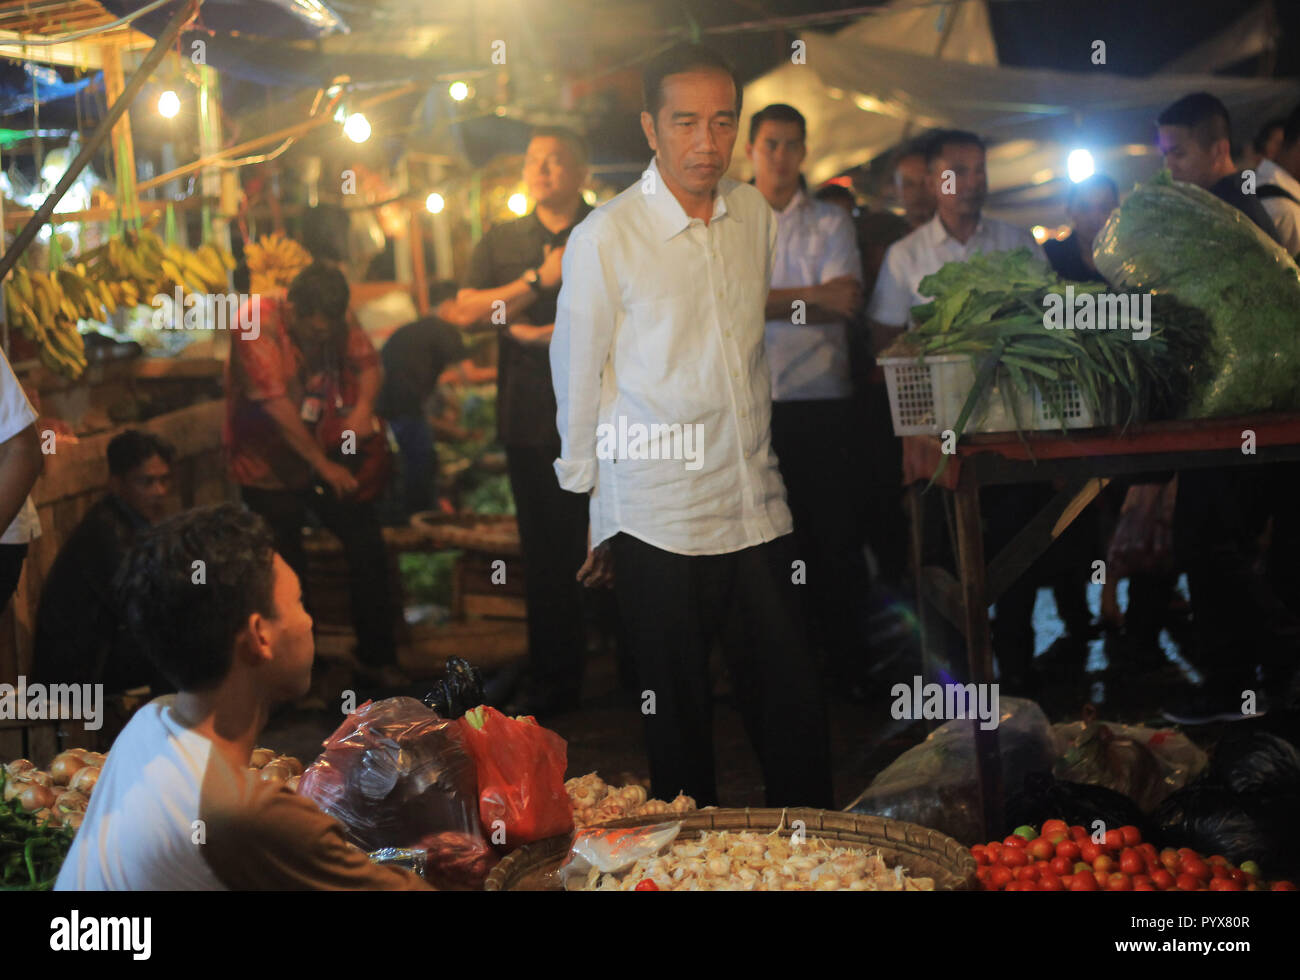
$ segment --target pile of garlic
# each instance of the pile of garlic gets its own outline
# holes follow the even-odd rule
[[[645,786],[634,783],[621,787],[610,786],[594,772],[566,781],[565,786],[574,810],[575,827],[584,827],[626,817],[664,815],[668,817],[680,816],[697,809],[693,798],[680,794],[670,803],[649,799]]]
[[[635,890],[643,880],[651,879],[658,890],[838,891],[934,891],[934,879],[908,877],[900,865],[890,869],[879,853],[833,845],[824,839],[808,836],[798,843],[774,833],[766,836],[752,831],[737,832],[706,832],[696,839],[676,841],[667,853],[637,861],[628,871],[619,875],[603,874],[593,868],[582,890]]]
[[[277,755],[272,749],[259,747],[253,750],[250,760],[250,768],[259,772],[261,778],[266,781],[283,782],[291,791],[296,793],[299,780],[303,771],[302,763],[294,757]]]

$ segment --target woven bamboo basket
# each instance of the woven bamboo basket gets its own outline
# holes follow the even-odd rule
[[[521,553],[517,520],[513,515],[444,514],[434,511],[414,513],[410,520],[411,526],[424,534],[435,548],[485,553],[496,556],[518,557]]]
[[[910,877],[933,877],[936,890],[948,891],[973,890],[976,885],[976,864],[968,849],[944,834],[909,823],[868,815],[800,808],[765,808],[761,809],[712,809],[693,812],[681,817],[681,837],[697,836],[707,831],[754,831],[769,833],[779,828],[782,836],[790,836],[793,821],[803,821],[805,834],[867,850],[878,850],[889,865],[901,864]],[[533,890],[546,888],[543,877],[560,866],[568,852],[571,838],[563,835],[524,846],[501,860],[484,883],[486,891]],[[665,822],[667,815],[635,817],[605,822],[600,827],[633,827]]]

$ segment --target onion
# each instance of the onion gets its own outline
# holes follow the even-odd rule
[[[255,748],[251,754],[250,765],[256,768],[261,769],[273,760],[276,755],[273,750],[266,748]]]
[[[30,813],[52,806],[55,802],[56,797],[52,790],[47,787],[34,783],[28,783],[18,797],[20,804],[24,810]]]
[[[63,826],[71,828],[74,832],[80,828],[84,819],[84,813],[80,812],[69,812],[63,816],[62,822]]]
[[[8,775],[12,777],[17,776],[21,773],[29,772],[36,769],[35,764],[29,760],[24,758],[15,760],[5,765],[5,770]]]
[[[293,774],[287,766],[277,761],[269,763],[261,769],[260,776],[265,781],[275,781],[286,782]]]
[[[79,755],[71,751],[59,754],[50,764],[50,775],[55,783],[61,785],[67,785],[76,772],[87,765],[86,761]]]
[[[297,793],[300,780],[300,775],[294,775],[287,780],[286,783],[287,788],[292,792]]]
[[[84,812],[88,805],[88,799],[80,792],[69,790],[60,794],[55,801],[55,810],[61,813],[76,812]]]
[[[34,784],[32,780],[24,778],[13,778],[6,781],[4,788],[4,801],[7,803],[20,795],[26,787]]]
[[[69,789],[90,797],[101,773],[101,768],[94,766],[86,766],[75,774],[69,784]]]
[[[300,775],[303,771],[303,767],[300,761],[294,757],[280,756],[271,761],[285,765],[290,771],[292,775]]]
[[[34,813],[33,816],[39,824],[49,824],[56,827],[61,825],[62,821],[58,813],[47,808],[42,808]]]
[[[88,764],[98,765],[101,763],[95,760],[100,754],[85,748],[78,747],[66,750],[66,752],[74,755],[81,759]]]
[[[51,775],[47,772],[39,770],[34,770],[24,774],[23,778],[48,788],[54,785]]]

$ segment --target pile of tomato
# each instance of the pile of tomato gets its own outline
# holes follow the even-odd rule
[[[1132,825],[1105,831],[1103,842],[1097,843],[1083,826],[1069,826],[1064,820],[1047,820],[1039,831],[1029,826],[1020,827],[1001,842],[974,845],[971,850],[984,891],[1225,891],[1296,890],[1290,881],[1262,882],[1258,865],[1248,860],[1237,868],[1220,855],[1204,858],[1191,848],[1157,850],[1153,844],[1142,841],[1139,829]]]

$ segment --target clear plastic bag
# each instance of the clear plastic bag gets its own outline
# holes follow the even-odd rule
[[[401,697],[363,704],[324,742],[324,751],[302,775],[298,791],[344,825],[351,840],[369,853],[390,847],[427,851],[426,876],[441,887],[479,888],[495,861],[494,853],[484,839],[479,820],[475,768],[456,723],[442,718],[417,700]]]
[[[1163,800],[1195,778],[1205,769],[1209,757],[1184,735],[1171,729],[1154,729],[1143,726],[1132,726],[1086,718],[1080,721],[1055,725],[1051,727],[1058,755],[1053,771],[1056,777],[1063,780],[1107,787],[1130,797],[1144,813],[1152,813]]]
[[[579,888],[588,881],[594,872],[598,874],[616,874],[631,867],[639,860],[656,855],[672,844],[681,831],[681,821],[631,828],[591,828],[579,830],[576,834],[567,859],[558,872],[561,881],[567,889]]]
[[[846,809],[914,823],[943,832],[966,845],[981,841],[983,834],[983,816],[978,807],[977,774],[974,746],[974,721],[954,720],[943,723],[920,744],[903,753],[874,779],[868,788]],[[1000,699],[998,735],[1005,791],[1010,794],[1019,790],[1029,772],[1050,772],[1055,754],[1048,718],[1034,701],[1005,697]]]

